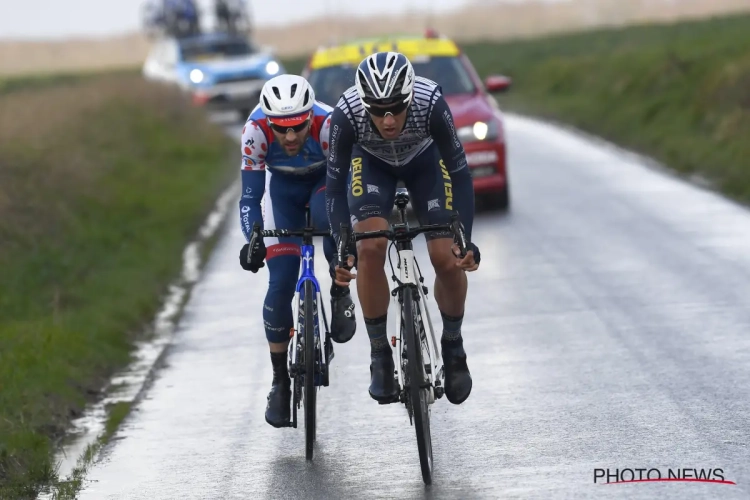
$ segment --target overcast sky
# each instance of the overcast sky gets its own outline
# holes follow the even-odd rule
[[[134,31],[140,27],[140,14],[143,0],[0,0],[0,38],[51,39],[80,35],[103,35]],[[363,15],[404,12],[408,9],[432,9],[435,13],[464,5],[468,0],[251,0],[247,0],[256,23],[267,25],[283,25],[335,12],[339,15]],[[197,0],[203,9],[210,9],[213,4],[210,0]],[[519,0],[483,0],[488,3],[523,1]]]

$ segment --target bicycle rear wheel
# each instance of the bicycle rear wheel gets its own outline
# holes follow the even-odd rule
[[[316,359],[314,321],[315,310],[314,305],[315,291],[311,280],[306,280],[304,286],[304,322],[305,364],[304,387],[305,438],[306,460],[312,460],[313,456],[313,445],[315,440],[316,428],[316,396],[315,373]]]
[[[431,484],[432,478],[433,462],[428,403],[429,392],[422,354],[419,323],[414,301],[412,289],[407,289],[404,294],[403,301],[403,338],[406,346],[408,366],[408,396],[412,411],[423,480],[425,484]]]

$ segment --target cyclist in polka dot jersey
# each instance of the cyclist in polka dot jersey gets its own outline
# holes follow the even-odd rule
[[[269,286],[262,310],[266,335],[270,348],[274,376],[266,414],[267,422],[276,427],[287,427],[290,416],[290,381],[287,370],[287,349],[293,324],[292,301],[299,273],[301,239],[297,238],[260,238],[254,248],[249,247],[253,226],[257,221],[263,229],[299,229],[305,227],[305,207],[308,203],[315,228],[326,231],[329,227],[325,204],[325,195],[331,107],[315,99],[313,89],[303,77],[294,75],[280,75],[268,81],[261,92],[260,102],[249,116],[242,133],[242,194],[239,204],[241,227],[247,241],[240,253],[240,262],[243,268],[255,273],[268,262]],[[354,306],[348,288],[332,283],[331,292],[332,311],[331,338],[341,344],[351,339],[356,329]],[[332,237],[326,237],[322,248],[329,265],[329,273],[334,276],[335,244]]]

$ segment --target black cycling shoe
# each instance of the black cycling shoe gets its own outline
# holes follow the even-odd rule
[[[288,376],[287,375],[280,377],[274,377],[271,390],[268,396],[268,402],[265,414],[265,418],[268,424],[277,428],[288,427],[290,423],[291,391],[291,382]]]
[[[354,312],[355,306],[351,298],[351,294],[349,288],[339,286],[334,283],[331,288],[331,308],[332,312],[331,327],[331,339],[337,343],[346,343],[353,337],[356,331],[356,320]]]
[[[371,383],[369,387],[369,392],[370,396],[381,404],[387,404],[398,400],[398,391],[394,374],[395,370],[391,349],[386,350],[388,351],[371,354],[371,363],[370,367],[371,375]]]
[[[458,340],[450,341],[441,340],[442,354],[445,371],[445,394],[449,402],[457,405],[462,403],[469,397],[472,387],[472,379],[467,364],[467,357],[463,347],[463,338]]]

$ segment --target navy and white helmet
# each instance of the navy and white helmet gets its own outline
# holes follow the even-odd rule
[[[399,103],[407,104],[412,100],[415,75],[413,67],[409,60],[403,54],[396,52],[379,52],[368,56],[360,63],[356,71],[355,82],[358,94],[363,104],[367,108],[373,105],[378,106],[389,106]]]

